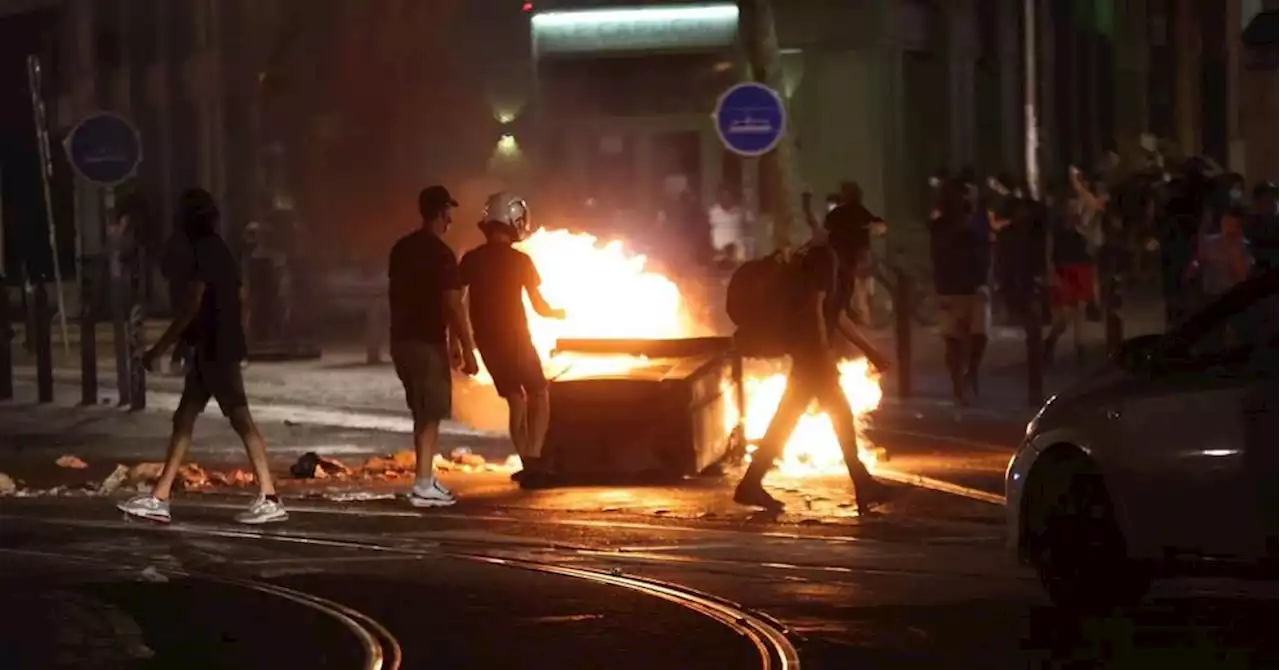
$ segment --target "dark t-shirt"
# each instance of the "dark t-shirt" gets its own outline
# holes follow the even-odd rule
[[[939,295],[966,295],[973,294],[986,283],[990,257],[989,234],[985,216],[975,216],[969,212],[952,216],[940,216],[929,221],[930,247],[935,292]]]
[[[1056,266],[1081,265],[1091,264],[1093,260],[1088,248],[1088,243],[1085,237],[1075,226],[1076,218],[1074,214],[1062,213],[1055,217],[1053,232],[1053,261]]]
[[[813,297],[820,292],[826,296],[822,306],[823,314],[829,330],[833,329],[842,307],[838,290],[839,264],[833,249],[825,245],[815,245],[799,249],[792,261],[797,272],[793,302],[796,308],[789,316],[794,321],[789,329],[793,338],[794,354],[804,354],[819,350],[821,343],[816,338],[814,327],[817,315],[812,312]]]
[[[196,321],[184,332],[183,339],[196,347],[197,354],[211,360],[241,362],[247,354],[246,339],[242,321],[242,305],[240,296],[241,280],[238,264],[226,242],[218,235],[211,234],[196,239],[193,244],[193,264],[191,279],[205,285]]]
[[[486,243],[466,253],[460,263],[461,280],[469,289],[469,311],[474,334],[478,343],[499,343],[517,338],[528,340],[529,332],[524,300],[525,291],[537,289],[541,284],[541,279],[531,257],[507,244]]]
[[[870,248],[871,226],[883,219],[871,213],[863,204],[841,204],[827,214],[824,221],[824,227],[830,235],[830,241],[833,248],[843,255],[849,253],[848,258],[853,258],[855,254],[865,252]]]
[[[1036,279],[1043,275],[1045,256],[1045,234],[1047,214],[1043,206],[1032,200],[1024,198],[1010,198],[1004,203],[1000,217],[1010,222],[998,232],[996,242],[996,266],[1001,285],[1007,291],[1029,291]]]
[[[392,248],[388,264],[390,323],[390,332],[392,341],[414,341],[447,346],[446,292],[463,289],[456,257],[448,245],[436,235],[426,230],[419,230],[400,239]]]

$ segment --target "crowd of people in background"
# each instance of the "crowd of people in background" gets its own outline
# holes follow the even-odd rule
[[[1276,185],[1263,181],[1247,192],[1242,175],[1224,173],[1211,159],[1195,156],[1170,165],[1152,148],[1143,164],[1122,171],[1117,153],[1109,151],[1098,169],[1087,172],[1072,165],[1039,195],[1009,177],[995,177],[980,185],[971,169],[933,180],[935,206],[929,220],[931,263],[939,323],[956,402],[966,404],[977,395],[980,367],[993,305],[1000,306],[1009,322],[1037,328],[1049,324],[1043,340],[1045,363],[1053,365],[1061,337],[1073,330],[1077,356],[1081,355],[1079,331],[1085,323],[1103,321],[1104,312],[1118,310],[1124,297],[1144,285],[1157,284],[1164,304],[1165,327],[1172,327],[1249,276],[1275,267],[1277,231]]]

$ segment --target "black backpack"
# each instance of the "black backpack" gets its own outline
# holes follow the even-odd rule
[[[805,250],[798,250],[788,259],[779,252],[746,262],[737,268],[729,279],[726,295],[726,313],[737,328],[734,335],[735,344],[741,354],[750,357],[778,357],[786,355],[802,288],[800,269],[800,262]]]

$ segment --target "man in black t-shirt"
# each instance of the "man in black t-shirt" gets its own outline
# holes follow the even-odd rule
[[[169,501],[172,486],[191,442],[195,421],[210,399],[215,399],[246,447],[259,488],[259,495],[247,511],[236,516],[237,522],[259,524],[286,520],[287,515],[275,491],[268,467],[265,443],[249,411],[240,367],[247,354],[244,329],[244,297],[238,266],[230,250],[217,231],[219,212],[208,192],[195,188],[183,194],[179,219],[185,239],[191,244],[191,267],[182,274],[190,279],[183,293],[187,302],[143,360],[149,370],[154,360],[178,340],[183,340],[194,354],[185,378],[182,395],[173,419],[173,429],[166,461],[154,491],[119,504],[118,508],[130,515],[166,522],[170,520]]]
[[[406,401],[413,417],[416,458],[416,480],[410,495],[410,502],[417,507],[436,507],[452,505],[457,499],[436,479],[432,462],[437,450],[440,422],[452,415],[452,381],[450,348],[460,346],[463,372],[470,375],[478,372],[471,332],[462,301],[462,282],[455,254],[442,238],[452,221],[451,212],[457,203],[443,186],[432,186],[420,191],[418,202],[422,223],[418,230],[401,238],[391,249],[388,268],[390,321],[390,351],[396,372],[405,389]]]
[[[789,315],[794,325],[788,336],[787,346],[791,367],[785,392],[745,475],[735,491],[734,501],[779,512],[784,505],[763,489],[763,479],[789,440],[797,424],[815,399],[830,418],[837,434],[854,488],[859,510],[865,512],[884,499],[884,488],[873,480],[858,456],[855,416],[841,386],[836,356],[830,340],[837,332],[862,349],[874,367],[882,371],[888,368],[886,361],[860,334],[847,316],[847,303],[839,302],[837,289],[841,266],[852,264],[855,259],[840,256],[828,243],[814,243],[802,249],[790,260],[797,274],[794,287],[795,311]]]
[[[463,283],[468,289],[467,299],[477,347],[498,393],[509,404],[509,431],[516,453],[520,456],[524,469],[512,477],[526,486],[542,483],[550,477],[550,466],[541,456],[549,423],[550,411],[548,384],[543,372],[541,360],[533,344],[524,305],[526,292],[536,313],[545,318],[564,318],[564,311],[550,308],[540,290],[541,278],[531,258],[512,245],[524,239],[534,230],[525,201],[505,193],[497,193],[488,199],[480,226],[487,242],[463,255],[460,267]]]

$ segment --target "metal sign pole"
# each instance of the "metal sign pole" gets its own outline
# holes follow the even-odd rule
[[[113,215],[108,224],[108,261],[109,267],[108,278],[112,320],[113,346],[116,364],[116,383],[118,398],[116,403],[120,406],[130,404],[131,378],[130,368],[128,314],[131,301],[127,291],[124,246],[126,242],[126,234],[121,223]]]
[[[6,259],[3,183],[3,169],[0,165],[0,401],[12,399],[14,395],[13,380],[12,342],[13,338],[12,320]]]
[[[27,61],[35,124],[40,155],[43,191],[50,250],[55,286],[61,337],[65,356],[70,356],[70,346],[63,289],[54,213],[52,207],[51,181],[52,177],[52,164],[48,138],[47,117],[42,95],[41,67],[37,56],[29,56]]]
[[[90,255],[84,247],[85,231],[81,230],[80,235],[80,296],[81,388],[81,405],[92,406],[98,404],[98,383],[96,321],[96,308],[94,296],[95,275],[100,270],[96,255]],[[108,187],[103,189],[103,209],[109,218],[115,207],[114,188]],[[82,225],[88,224],[82,221]]]

